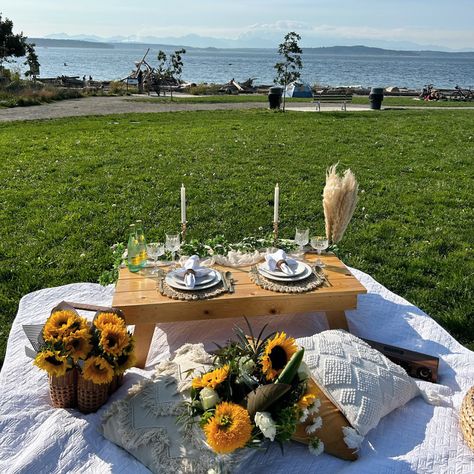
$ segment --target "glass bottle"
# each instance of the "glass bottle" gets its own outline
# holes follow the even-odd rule
[[[138,242],[136,225],[131,223],[129,231],[130,231],[127,249],[128,257],[128,267],[131,272],[135,272],[139,271],[141,267],[140,264],[140,251],[139,242]]]
[[[146,241],[144,233],[142,221],[137,219],[136,224],[136,231],[139,248],[140,267],[144,267],[146,264],[147,260],[146,245]]]

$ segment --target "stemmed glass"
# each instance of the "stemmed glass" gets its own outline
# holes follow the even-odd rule
[[[329,242],[326,236],[315,236],[311,238],[311,245],[317,252],[318,256],[320,256],[322,251],[326,250],[328,246]],[[318,260],[315,262],[317,266],[321,266],[320,267],[324,266],[324,264],[319,257]]]
[[[180,248],[180,234],[166,234],[165,248],[172,253],[172,264],[174,264],[176,251],[177,252]]]
[[[165,247],[163,243],[157,242],[147,243],[147,253],[153,260],[153,266],[154,268],[151,274],[155,274],[158,273],[157,266],[157,261],[160,256],[164,255],[165,251]]]
[[[300,247],[300,251],[303,252],[304,248],[305,245],[308,244],[309,240],[309,229],[298,229],[297,227],[295,235],[295,241],[299,246]]]

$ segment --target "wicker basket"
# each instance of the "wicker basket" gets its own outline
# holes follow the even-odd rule
[[[109,386],[109,395],[113,394],[123,383],[123,374],[119,374],[121,375],[114,375],[112,381]]]
[[[466,394],[463,400],[461,408],[460,417],[461,430],[462,430],[464,437],[469,447],[474,451],[474,385]]]
[[[57,377],[50,375],[49,380],[50,395],[52,406],[58,408],[75,408],[77,405],[77,372],[75,368],[66,372],[66,375]]]
[[[85,414],[95,412],[103,405],[106,403],[109,396],[109,391],[110,383],[100,384],[96,384],[93,382],[83,378],[82,374],[78,374],[77,393],[77,404],[79,411]]]

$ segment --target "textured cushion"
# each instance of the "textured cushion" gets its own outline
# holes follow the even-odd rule
[[[337,407],[324,393],[311,378],[308,383],[320,401],[321,405],[318,413],[311,417],[305,422],[298,425],[297,430],[292,438],[294,440],[303,443],[308,444],[312,437],[306,433],[306,427],[313,423],[314,418],[320,416],[322,419],[322,426],[316,433],[317,437],[324,443],[324,452],[346,460],[354,460],[358,459],[358,455],[355,449],[348,447],[345,441],[345,434],[344,430],[351,426],[343,414]]]
[[[297,343],[305,349],[305,360],[315,380],[342,412],[355,430],[360,434],[364,435],[378,424],[381,418],[397,408],[402,406],[420,393],[416,383],[407,374],[404,369],[393,363],[382,354],[354,335],[341,330],[329,330],[310,337],[297,339]]]
[[[185,432],[175,421],[181,410],[181,403],[185,398],[185,391],[189,388],[193,369],[200,373],[210,368],[211,358],[204,350],[203,345],[186,344],[176,352],[176,357],[171,361],[165,361],[159,364],[152,380],[146,379],[131,388],[127,397],[114,403],[104,416],[102,431],[106,438],[125,449],[139,460],[154,473],[188,472],[205,473],[215,464],[215,456],[205,446],[200,435],[201,430],[196,427]]]

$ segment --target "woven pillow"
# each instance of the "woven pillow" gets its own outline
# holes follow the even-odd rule
[[[403,405],[421,393],[417,385],[407,374],[404,369],[393,363],[382,354],[354,335],[341,330],[329,330],[309,337],[297,339],[297,343],[305,349],[305,360],[316,382],[332,400],[345,416],[355,430],[363,436],[378,424],[381,418]]]
[[[128,396],[112,404],[103,419],[102,432],[105,437],[126,450],[155,473],[206,473],[216,462],[214,454],[201,442],[202,437],[194,431],[184,431],[176,422],[176,417],[180,414],[182,401],[186,398],[184,393],[190,385],[193,376],[189,374],[195,369],[198,373],[209,370],[212,359],[205,351],[202,344],[195,345],[187,344],[177,350],[175,358],[171,361],[166,361],[159,363],[152,379],[146,379],[130,389]]]

